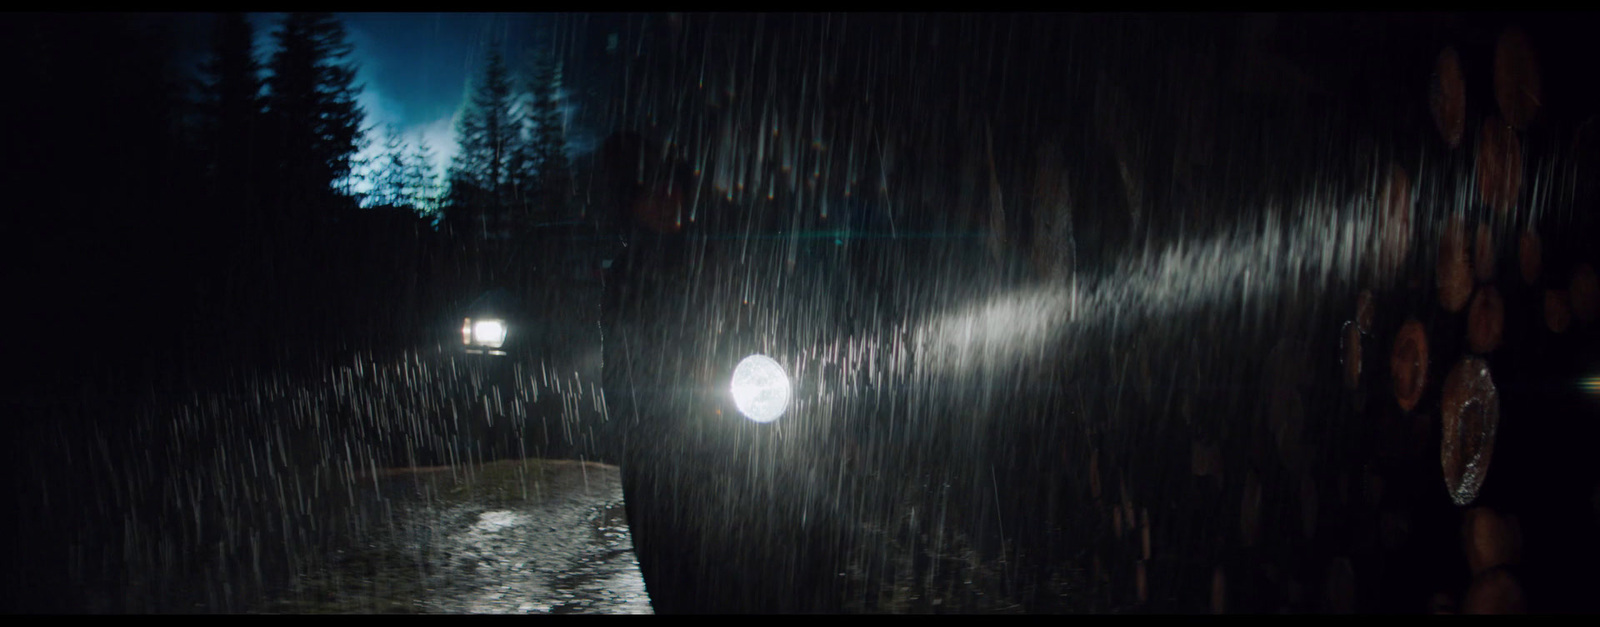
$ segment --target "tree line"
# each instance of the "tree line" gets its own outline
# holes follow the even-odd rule
[[[566,209],[572,181],[560,106],[561,65],[548,51],[533,51],[519,69],[508,63],[498,41],[490,44],[487,58],[456,121],[457,152],[443,173],[435,171],[433,148],[422,138],[411,144],[394,125],[384,129],[380,151],[365,163],[358,158],[369,140],[363,112],[356,102],[362,88],[355,81],[357,67],[349,59],[352,49],[342,25],[332,14],[290,13],[273,33],[274,48],[263,74],[254,57],[252,26],[242,14],[219,15],[210,57],[203,69],[200,104],[212,181],[225,194],[258,198],[260,188],[276,186],[281,199],[298,201],[298,206],[340,195],[360,206],[401,208],[434,215],[463,235],[487,233],[491,222],[521,222],[520,218],[557,217]]]
[[[550,54],[534,53],[521,73],[513,70],[497,45],[490,48],[481,74],[476,78],[468,100],[457,123],[458,151],[448,171],[447,222],[457,232],[493,237],[496,227],[558,217],[566,210],[572,184],[559,98],[561,66]]]
[[[423,327],[479,283],[488,255],[470,239],[509,222],[503,216],[558,217],[569,196],[558,100],[561,67],[536,54],[515,70],[495,53],[475,79],[457,127],[461,145],[449,167],[435,167],[434,147],[404,139],[395,128],[376,134],[358,101],[361,91],[351,41],[341,20],[328,13],[289,13],[277,21],[258,55],[255,28],[241,13],[211,16],[210,38],[193,58],[180,55],[182,20],[171,15],[104,14],[23,15],[0,21],[0,61],[12,62],[6,178],[12,194],[6,210],[11,298],[42,305],[40,332],[14,338],[14,347],[40,364],[12,384],[65,397],[86,383],[85,370],[145,376],[165,372],[195,354],[290,353],[289,342],[333,350],[354,331],[396,333]]]

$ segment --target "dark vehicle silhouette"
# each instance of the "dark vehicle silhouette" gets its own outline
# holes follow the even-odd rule
[[[462,351],[468,354],[504,357],[512,351],[525,346],[529,343],[537,322],[529,318],[520,300],[509,289],[495,288],[483,293],[464,309],[462,317],[461,336]]]
[[[943,298],[934,280],[1004,280],[991,268],[982,236],[966,233],[893,233],[880,209],[868,203],[847,204],[832,217],[838,226],[798,225],[731,202],[711,211],[754,218],[687,224],[676,217],[685,207],[678,189],[692,189],[693,179],[685,171],[651,164],[643,177],[614,179],[618,254],[607,274],[603,315],[604,379],[614,444],[619,445],[630,526],[657,612],[838,611],[851,583],[840,576],[845,547],[868,540],[850,536],[879,514],[853,506],[852,493],[888,503],[901,485],[866,485],[872,477],[906,477],[905,467],[924,485],[949,483],[947,460],[961,452],[943,451],[887,408],[909,402],[913,350],[903,323]],[[637,155],[655,150],[642,135],[615,135],[601,152],[617,170],[636,172]],[[882,351],[873,367],[844,353],[852,350]],[[876,460],[893,458],[896,470],[872,468]],[[748,539],[735,544],[717,539],[729,534]],[[917,272],[937,265],[948,273]]]
[[[596,320],[604,246],[598,245],[594,225],[577,219],[528,225],[507,241],[489,287],[456,309],[442,327],[447,351],[484,395],[507,397],[525,389],[531,378],[559,376],[598,380],[599,353]],[[494,459],[523,455],[530,449],[546,454],[591,455],[590,445],[561,430],[533,429],[517,419],[518,409],[497,403],[491,416],[457,422],[462,432],[456,443],[462,450],[475,449],[474,459]]]
[[[1195,611],[1213,581],[1234,582],[1232,610],[1400,608],[1453,584],[1460,546],[1439,463],[1440,373],[1429,371],[1420,401],[1395,403],[1390,350],[1397,329],[1427,325],[1435,372],[1472,357],[1462,342],[1464,319],[1433,302],[1435,243],[1452,210],[1504,230],[1509,222],[1450,185],[1393,193],[1391,162],[1438,181],[1472,172],[1445,142],[1404,125],[1425,113],[1426,72],[1449,36],[1375,44],[1369,20],[1289,20],[1282,33],[1315,32],[1329,51],[1348,41],[1418,58],[1422,69],[1363,60],[1359,70],[1289,47],[1304,71],[1273,55],[1243,21],[1221,16],[1198,29],[1176,20],[867,17],[776,20],[744,30],[694,19],[668,20],[658,48],[632,46],[654,76],[680,77],[642,111],[677,111],[678,120],[648,119],[602,144],[592,190],[615,246],[601,310],[608,437],[617,447],[635,550],[658,613],[748,612],[1085,610],[1067,598],[1075,589],[1114,590],[1115,604]],[[1576,355],[1594,355],[1593,338],[1563,343],[1536,326],[1532,283],[1512,285],[1502,272],[1498,283],[1522,294],[1508,312],[1526,338],[1487,357],[1505,413],[1556,414],[1575,412],[1577,394],[1533,392],[1533,381],[1572,380]],[[1507,427],[1477,503],[1533,512],[1591,552],[1578,521],[1520,490],[1533,468],[1577,465],[1574,438]],[[1578,216],[1570,229],[1539,213],[1509,224],[1547,236],[1545,259],[1570,268],[1596,260],[1576,234],[1593,232],[1593,218]],[[1161,67],[1192,52],[1223,49],[1242,31],[1238,65],[1203,72]],[[1352,336],[1365,352],[1340,351],[1341,329],[1369,288],[1379,311]],[[749,52],[683,56],[692,33]],[[1310,571],[1328,598],[1287,592],[1278,580]],[[1209,40],[1156,53],[1142,45],[1152,35]],[[1397,509],[1431,530],[1400,538]],[[1353,355],[1364,371],[1346,387],[1339,355]],[[1595,473],[1564,481],[1564,492],[1590,494]],[[1339,490],[1343,518],[1317,517],[1316,489],[1326,513]],[[1413,425],[1419,434],[1375,434],[1373,425]],[[1549,116],[1558,139],[1581,118]],[[783,54],[822,42],[822,57]],[[1553,574],[1559,551],[1538,566]]]

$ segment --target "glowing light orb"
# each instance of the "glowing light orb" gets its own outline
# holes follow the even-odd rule
[[[731,384],[731,391],[736,407],[750,420],[762,423],[772,422],[783,415],[791,398],[791,385],[786,373],[780,364],[771,358],[761,354],[752,354],[741,361],[734,369]]]
[[[494,320],[485,320],[475,322],[472,329],[475,342],[481,345],[497,348],[503,344],[506,336],[506,329],[503,322]]]

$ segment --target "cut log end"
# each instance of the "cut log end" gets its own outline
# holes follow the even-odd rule
[[[1516,565],[1520,562],[1522,553],[1522,537],[1519,523],[1515,517],[1505,516],[1487,507],[1474,507],[1463,513],[1462,538],[1464,551],[1472,575],[1476,576],[1495,568]]]
[[[1519,614],[1527,611],[1526,597],[1520,582],[1506,570],[1496,568],[1474,577],[1466,593],[1462,609],[1464,614]]]
[[[1429,97],[1430,108],[1436,127],[1445,143],[1452,148],[1458,147],[1464,134],[1466,105],[1465,86],[1458,52],[1452,47],[1446,47],[1438,55],[1430,82]]]
[[[1473,268],[1476,279],[1481,283],[1493,281],[1497,260],[1496,252],[1493,246],[1493,239],[1490,227],[1487,222],[1480,222],[1477,228],[1475,243],[1475,257],[1473,261]]]
[[[1556,334],[1564,333],[1571,325],[1571,314],[1568,295],[1565,290],[1546,290],[1544,297],[1544,312],[1547,329]]]
[[[1441,464],[1448,494],[1457,505],[1468,505],[1476,499],[1489,470],[1492,459],[1500,411],[1498,394],[1490,374],[1488,362],[1476,357],[1464,357],[1451,371],[1445,382],[1441,404],[1442,433],[1441,444]]]
[[[1502,215],[1510,214],[1520,193],[1523,166],[1520,142],[1515,132],[1503,118],[1492,116],[1485,120],[1481,127],[1477,149],[1477,181],[1482,201]]]
[[[1542,79],[1534,50],[1525,32],[1513,25],[1502,32],[1497,42],[1493,64],[1494,84],[1496,103],[1501,113],[1512,127],[1525,130],[1537,115],[1542,105]]]
[[[1452,313],[1459,312],[1467,303],[1473,288],[1473,278],[1468,251],[1465,228],[1461,220],[1458,216],[1449,220],[1441,237],[1436,272],[1438,297],[1441,307]]]
[[[1527,230],[1519,237],[1519,263],[1522,277],[1525,283],[1532,285],[1536,283],[1540,274],[1542,262],[1542,254],[1540,238],[1533,230]]]
[[[1574,269],[1569,290],[1569,294],[1572,317],[1581,325],[1587,326],[1595,321],[1600,315],[1600,280],[1592,267],[1588,263],[1580,264]]]
[[[1412,318],[1403,325],[1396,339],[1391,358],[1391,371],[1393,379],[1395,397],[1401,408],[1406,411],[1414,409],[1421,398],[1426,384],[1426,376],[1428,365],[1428,345],[1425,331],[1421,323]]]
[[[1492,285],[1484,285],[1479,288],[1472,300],[1468,318],[1468,344],[1471,351],[1478,354],[1489,354],[1500,346],[1503,334],[1504,318],[1504,302],[1497,289]]]

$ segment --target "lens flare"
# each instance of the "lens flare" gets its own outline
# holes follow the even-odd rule
[[[1600,396],[1600,375],[1593,375],[1580,380],[1580,388],[1586,392],[1593,395]]]

